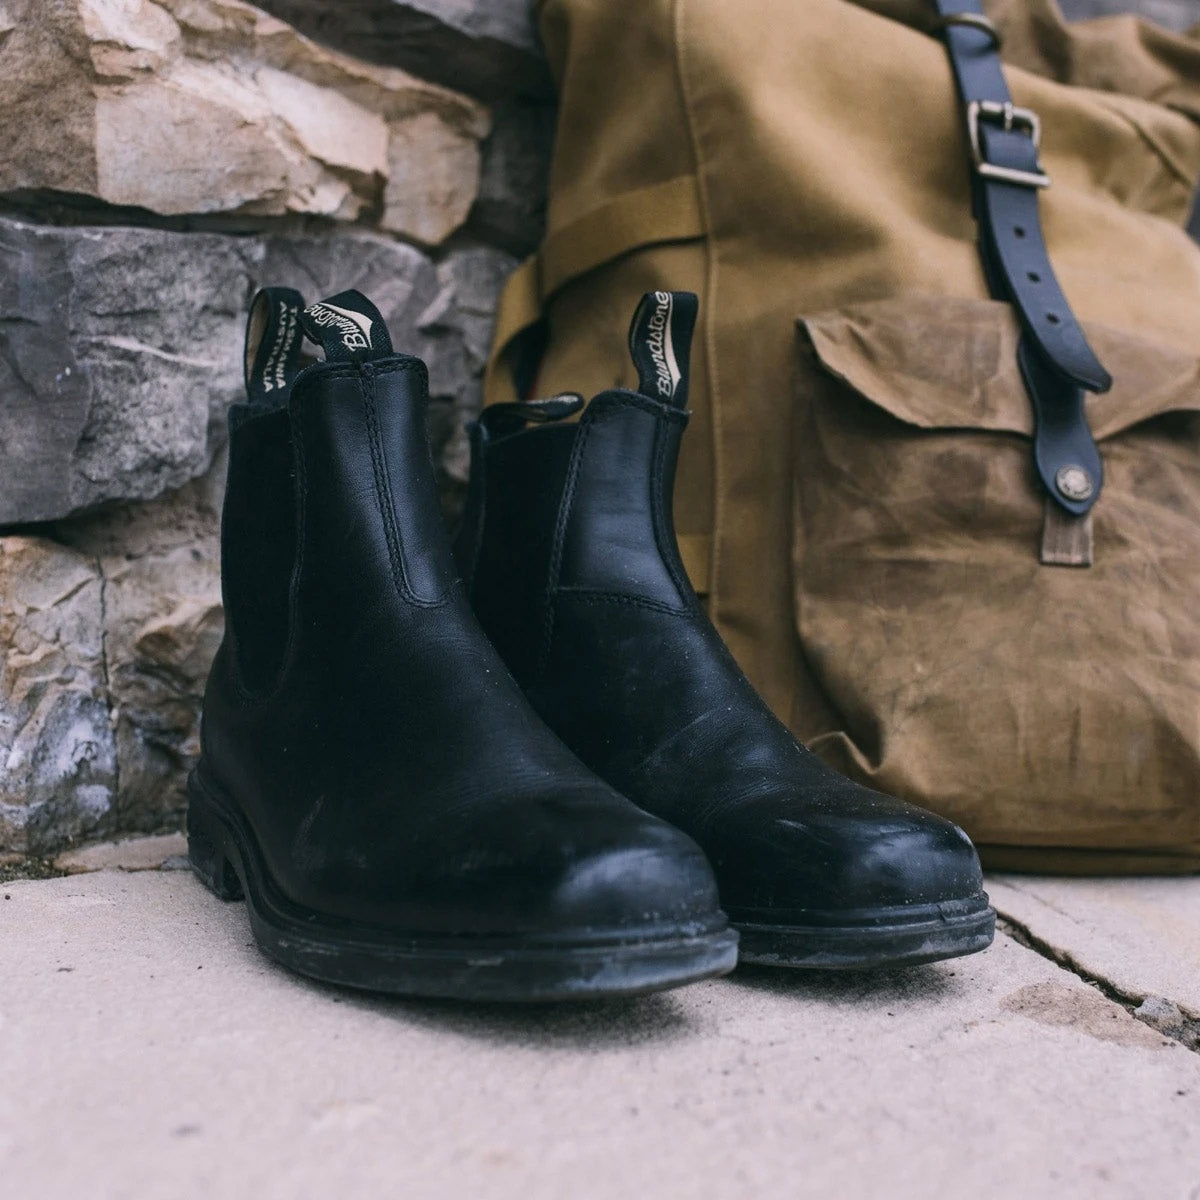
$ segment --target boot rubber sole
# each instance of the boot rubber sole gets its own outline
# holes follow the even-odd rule
[[[741,920],[731,912],[731,922],[741,935],[739,958],[740,963],[801,969],[848,970],[912,966],[972,954],[986,949],[994,939],[996,917],[985,891],[967,899],[920,905],[891,907],[846,915],[814,914],[813,924],[781,924]]]
[[[493,938],[408,936],[399,931],[352,925],[301,907],[283,897],[271,880],[251,829],[233,805],[224,802],[193,772],[188,781],[188,849],[193,873],[222,901],[246,901],[252,932],[262,952],[292,971],[328,983],[389,994],[495,1002],[580,1000],[638,996],[729,973],[737,963],[738,936],[729,926],[666,937],[655,930],[639,941],[636,930],[624,932],[610,940],[584,943],[506,942]]]

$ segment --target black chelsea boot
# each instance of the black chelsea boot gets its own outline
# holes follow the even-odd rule
[[[795,739],[754,691],[705,615],[684,573],[673,528],[672,493],[679,444],[686,424],[687,366],[697,298],[687,293],[650,293],[636,313],[629,341],[639,377],[639,391],[611,390],[594,397],[576,424],[564,420],[584,409],[582,397],[566,396],[487,408],[473,431],[471,491],[455,551],[479,620],[539,713],[592,770],[643,808],[692,835],[714,865],[723,906],[741,935],[741,961],[795,967],[842,968],[919,963],[971,953],[989,946],[995,930],[975,848],[959,827],[928,812],[860,786],[826,766]]]
[[[222,531],[222,580],[229,629],[212,668],[204,703],[201,759],[189,782],[189,855],[198,876],[223,899],[246,898],[254,935],[264,952],[298,972],[338,984],[399,993],[493,1000],[534,1000],[637,994],[723,973],[736,963],[736,937],[721,912],[710,867],[689,837],[642,811],[588,771],[538,719],[475,621],[455,572],[441,517],[424,426],[427,380],[422,362],[394,352],[379,312],[356,291],[306,309],[298,293],[270,288],[253,305],[247,348],[248,403],[231,409],[231,455]],[[325,360],[299,370],[302,332],[323,347]]]

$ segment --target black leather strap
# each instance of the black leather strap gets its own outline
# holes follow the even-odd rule
[[[1094,505],[1103,483],[1102,460],[1087,423],[1083,389],[1050,366],[1029,338],[1022,338],[1018,348],[1018,361],[1026,388],[1033,404],[1035,420],[1034,457],[1037,472],[1051,498],[1070,514],[1082,517]]]
[[[1103,477],[1099,454],[1087,424],[1081,390],[1107,392],[1113,381],[1092,350],[1061,289],[1050,262],[1040,220],[1038,192],[1050,183],[1039,162],[1040,125],[1037,115],[1013,105],[999,57],[999,39],[979,0],[933,0],[963,105],[971,156],[974,203],[984,270],[993,296],[1013,303],[1022,322],[1021,369],[1036,414],[1035,463],[1046,490],[1066,511],[1079,515],[1088,512],[1099,496]]]

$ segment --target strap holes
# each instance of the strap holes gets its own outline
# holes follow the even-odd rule
[[[1041,283],[1041,277],[1039,273],[1031,271],[1026,274],[1030,282],[1037,283]]]
[[[1052,325],[1058,326],[1061,322],[1061,318],[1056,313],[1050,312],[1046,314],[1047,321]]]
[[[1015,236],[1019,239],[1025,238],[1026,234],[1026,229],[1022,226],[1015,226],[1013,230]]]

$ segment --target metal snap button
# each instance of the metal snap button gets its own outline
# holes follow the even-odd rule
[[[1078,465],[1071,464],[1061,467],[1056,474],[1055,481],[1058,490],[1063,497],[1071,501],[1080,502],[1088,499],[1093,495],[1095,488],[1091,477],[1087,470]]]

